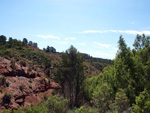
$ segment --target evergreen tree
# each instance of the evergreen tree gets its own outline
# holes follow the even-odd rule
[[[71,109],[74,106],[78,106],[80,102],[78,102],[82,99],[78,97],[82,96],[80,95],[82,91],[81,89],[82,87],[83,82],[85,78],[83,68],[83,58],[79,53],[76,48],[75,49],[72,45],[66,52],[62,54],[62,65],[60,71],[57,73],[59,73],[58,77],[59,75],[59,83],[62,85],[63,89],[64,96],[68,98],[70,107]]]
[[[29,41],[28,45],[31,46],[33,45],[33,42],[31,41]]]
[[[13,41],[12,37],[10,37],[8,43],[9,43],[9,47],[12,48],[13,46]]]
[[[6,39],[7,39],[4,35],[0,35],[0,44],[5,44],[6,43]]]
[[[26,46],[28,44],[28,40],[25,38],[23,38],[23,46]]]

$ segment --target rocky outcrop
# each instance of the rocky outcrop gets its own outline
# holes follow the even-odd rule
[[[11,62],[8,60],[4,58],[0,58],[0,78],[4,77],[6,78],[6,82],[10,84],[7,86],[0,84],[0,90],[1,88],[0,95],[0,113],[3,109],[7,108],[8,109],[17,109],[21,106],[33,105],[36,104],[44,99],[44,95],[45,96],[47,97],[51,95],[53,90],[56,89],[60,89],[61,87],[60,85],[54,82],[53,82],[49,79],[42,76],[43,75],[38,76],[36,72],[32,70],[30,71],[32,72],[28,72],[28,67],[23,67],[17,64],[15,64],[16,69],[14,71],[11,67]],[[9,103],[3,101],[3,98],[6,93],[11,95],[11,98]]]
[[[36,72],[33,70],[29,69],[29,67],[24,67],[20,65],[19,66],[16,62],[14,65],[14,68],[16,69],[12,69],[12,66],[11,61],[8,60],[4,58],[0,57],[0,75],[9,76],[23,76],[29,78],[36,78],[34,77],[38,76],[37,72]]]

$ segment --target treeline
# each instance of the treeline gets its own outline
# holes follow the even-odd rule
[[[22,41],[15,39],[14,39],[11,37],[9,37],[8,42],[6,36],[2,35],[0,35],[0,45],[5,45],[9,48],[14,48],[19,47],[20,49],[24,46],[29,46],[33,47],[38,48],[38,44],[37,43],[32,41],[28,41],[28,39],[27,38],[23,38],[23,40]],[[53,47],[51,47],[47,46],[46,50],[44,47],[43,49],[44,51],[49,52],[56,53],[56,49]]]
[[[81,53],[86,61],[91,62],[98,62],[108,64],[112,65],[110,64],[112,64],[112,60],[108,59],[98,58],[93,57],[85,53]]]
[[[27,38],[23,38],[23,40],[22,41],[15,39],[14,39],[11,37],[9,37],[8,42],[6,36],[2,35],[0,37],[0,45],[2,45],[7,44],[9,48],[12,48],[18,46],[20,47],[29,45],[30,46],[37,48],[38,48],[38,44],[34,42],[30,41],[28,42]]]

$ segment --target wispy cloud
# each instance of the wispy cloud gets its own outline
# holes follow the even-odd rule
[[[80,45],[85,46],[87,44],[85,43],[77,43]]]
[[[47,39],[60,39],[60,37],[52,35],[36,35],[36,37]]]
[[[112,46],[109,44],[105,44],[94,42],[93,41],[94,44],[104,48],[110,48]]]
[[[111,32],[120,33],[132,34],[133,35],[139,34],[143,34],[143,33],[147,35],[150,34],[150,31],[141,31],[129,30],[110,30]]]
[[[102,30],[98,31],[90,30],[86,30],[88,31],[79,32],[82,33],[105,33],[110,32],[119,33],[132,34],[132,35],[141,34],[150,35],[150,31],[148,30],[143,31],[129,30]]]
[[[101,31],[89,30],[85,30],[87,31],[79,32],[80,33],[104,33],[109,31],[103,30],[105,31]]]
[[[65,40],[76,40],[76,38],[74,37],[68,37],[70,38],[65,38]]]
[[[74,37],[70,37],[70,40],[76,40],[76,38]]]

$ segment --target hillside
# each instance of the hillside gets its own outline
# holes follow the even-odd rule
[[[60,66],[62,63],[62,53],[60,53],[56,52],[55,48],[49,47],[47,48],[49,49],[44,49],[42,50],[38,49],[37,44],[30,41],[27,43],[25,39],[23,41],[19,41],[15,39],[10,38],[9,41],[1,41],[0,52],[0,85],[1,89],[0,94],[0,110],[2,110],[6,108],[9,109],[17,109],[21,107],[21,106],[34,105],[43,100],[45,96],[46,97],[49,97],[54,89],[60,89],[61,87],[60,85],[54,82],[54,78],[55,80],[57,75],[57,70],[59,70]],[[84,57],[84,72],[86,76],[86,77],[98,75],[102,70],[102,69],[108,65],[111,65],[111,60],[100,59],[98,58],[93,58],[88,55],[84,54],[80,54]],[[6,96],[6,100],[2,99]]]

